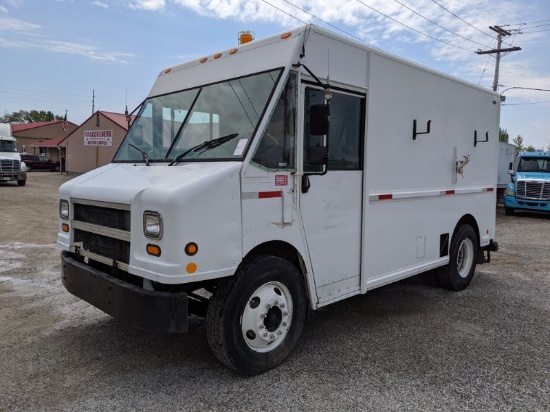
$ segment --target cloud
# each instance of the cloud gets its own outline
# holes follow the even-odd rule
[[[106,9],[110,7],[106,4],[102,2],[98,1],[94,1],[92,4],[99,7],[106,8]]]
[[[164,10],[166,1],[164,0],[133,0],[129,3],[129,7],[133,9],[152,11],[160,11]]]
[[[71,42],[61,41],[48,41],[38,47],[48,51],[80,55],[91,59],[111,62],[116,63],[128,63],[127,59],[134,56],[134,54],[104,51],[96,47],[88,45]]]
[[[35,31],[40,28],[40,26],[32,23],[25,22],[16,18],[4,17],[0,17],[0,31],[9,32],[31,32]]]

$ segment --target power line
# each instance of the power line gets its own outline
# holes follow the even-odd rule
[[[437,1],[433,0],[431,1],[433,2],[455,17],[457,18],[469,26],[480,32],[487,36],[492,38],[492,36],[486,32],[479,29],[468,22],[439,3]]]
[[[361,42],[365,43],[366,42],[362,39],[326,21],[316,16],[310,12],[292,3],[288,0],[282,0],[294,7],[309,15],[318,20],[339,31]]]
[[[261,0],[261,1],[278,10],[282,12],[290,17],[295,19],[299,21],[304,24],[306,24],[308,23],[291,14],[276,6],[266,0]]]
[[[441,25],[409,7],[398,0],[393,0],[410,11],[424,19],[435,25],[452,34],[470,42],[478,45],[484,47],[488,47],[478,42],[465,37]]]
[[[501,26],[503,27],[516,26],[520,25],[537,24],[537,23],[550,22],[550,19],[544,19],[546,20],[542,20],[530,22],[526,22],[514,24],[509,24]]]
[[[359,3],[375,12],[380,14],[385,17],[406,28],[431,39],[450,46],[466,51],[470,52],[475,53],[475,51],[459,46],[455,45],[444,40],[439,39],[421,31],[411,27],[384,13],[368,5],[360,0],[355,0]]]

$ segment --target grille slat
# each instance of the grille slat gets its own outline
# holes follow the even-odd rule
[[[73,223],[74,237],[74,242],[78,243],[82,242],[82,248],[97,255],[119,262],[129,264],[130,252],[130,211],[125,208],[110,207],[102,205],[92,205],[87,202],[86,204],[75,202],[73,207],[74,215]]]
[[[520,180],[517,183],[517,187],[516,189],[518,198],[530,199],[545,200],[550,200],[550,183],[542,181]]]
[[[6,159],[2,159],[1,161],[0,159],[0,171],[4,173],[18,173],[20,169],[20,164],[19,160]]]

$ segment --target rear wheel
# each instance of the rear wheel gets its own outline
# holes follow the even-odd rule
[[[246,264],[232,277],[222,280],[210,301],[206,320],[208,341],[216,357],[227,366],[245,375],[254,375],[262,373],[279,365],[288,357],[298,340],[306,320],[307,304],[304,284],[300,273],[294,265],[282,258],[270,256],[260,256]]]
[[[473,228],[469,225],[461,225],[453,237],[450,249],[450,260],[448,265],[440,269],[438,273],[438,279],[441,285],[446,288],[451,290],[458,291],[465,289],[470,283],[474,275],[477,262],[478,248],[477,236]]]

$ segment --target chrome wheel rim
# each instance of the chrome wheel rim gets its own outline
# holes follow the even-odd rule
[[[281,283],[272,281],[261,286],[252,294],[245,307],[241,319],[241,327],[244,339],[249,348],[257,352],[263,353],[272,351],[282,343],[290,330],[293,311],[292,297],[287,287]]]
[[[469,276],[475,258],[474,253],[475,248],[472,239],[466,237],[461,243],[458,250],[457,257],[457,269],[460,277],[465,278]]]

